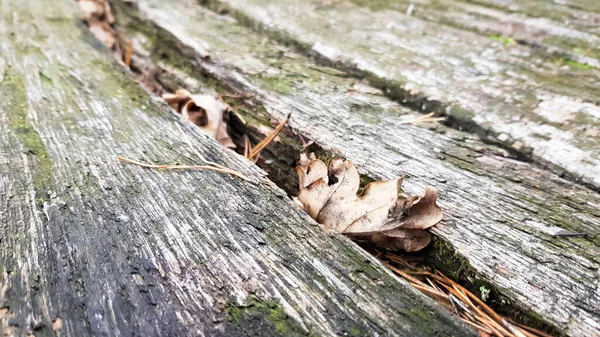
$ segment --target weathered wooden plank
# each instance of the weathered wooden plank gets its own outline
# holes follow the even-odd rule
[[[447,253],[453,249],[463,260],[463,267],[455,266],[457,275],[467,270],[482,278],[474,281],[490,283],[503,299],[573,336],[597,335],[600,331],[599,259],[600,197],[595,192],[564,180],[549,172],[505,157],[506,153],[492,146],[487,146],[469,134],[439,126],[429,130],[401,123],[411,111],[393,102],[355,90],[356,80],[333,69],[315,66],[306,58],[249,31],[226,15],[218,15],[188,1],[139,0],[135,4],[116,1],[113,6],[118,20],[140,55],[145,55],[166,69],[175,68],[191,77],[217,79],[221,88],[240,93],[247,92],[255,94],[254,103],[263,107],[254,109],[253,122],[282,118],[290,112],[295,113],[289,123],[297,132],[313,140],[330,152],[338,153],[355,162],[364,174],[375,179],[386,179],[406,174],[405,192],[419,194],[427,182],[439,187],[446,218],[434,232],[445,241],[438,241],[431,255],[440,254],[448,266],[457,257]],[[562,231],[588,233],[586,238],[560,238],[552,236]]]
[[[370,7],[371,11],[390,10],[400,11],[424,20],[477,32],[495,40],[499,40],[506,44],[518,43],[527,45],[537,49],[541,48],[547,53],[557,58],[555,62],[577,67],[585,68],[590,66],[600,68],[600,40],[599,31],[595,31],[588,25],[579,24],[577,19],[585,15],[571,9],[568,19],[561,18],[557,21],[544,17],[539,17],[539,8],[555,5],[552,1],[544,4],[536,4],[537,11],[532,11],[533,17],[518,11],[519,5],[514,11],[497,7],[490,4],[486,6],[457,1],[445,0],[421,0],[417,1],[401,0],[374,2],[356,0],[353,2]],[[600,22],[600,15],[598,15],[597,21]]]
[[[349,2],[318,2],[278,0],[221,0],[220,4],[245,20],[288,43],[295,44],[327,61],[366,76],[376,85],[386,89],[389,95],[426,112],[435,111],[448,115],[459,128],[470,129],[488,141],[497,142],[558,172],[564,171],[574,180],[583,182],[596,189],[600,189],[600,133],[600,108],[598,104],[597,87],[600,82],[600,69],[582,69],[560,63],[554,58],[524,46],[509,45],[469,32],[426,22],[398,11],[374,11]]]
[[[570,0],[560,1],[553,1],[537,0],[525,1],[503,0],[464,0],[468,2],[511,12],[522,13],[532,17],[546,17],[558,21],[575,25],[579,28],[588,30],[589,32],[600,33],[598,22],[600,18],[600,6],[597,1],[593,0],[569,1]]]
[[[369,255],[342,236],[323,230],[302,212],[252,164],[203,135],[194,125],[180,123],[165,106],[139,87],[123,67],[117,64],[77,20],[78,12],[75,2],[42,0],[3,0],[0,5],[0,326],[4,336],[276,336],[334,335],[461,336],[474,334],[449,313],[394,276]],[[114,158],[119,155],[160,163],[201,163],[200,155],[247,174],[253,182],[213,172],[190,172],[156,171],[122,164]]]

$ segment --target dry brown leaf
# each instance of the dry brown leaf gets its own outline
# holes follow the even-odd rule
[[[104,45],[110,49],[114,49],[117,41],[116,35],[110,26],[105,22],[89,21],[89,29],[96,38],[101,41]]]
[[[302,168],[306,169],[311,161],[316,160],[316,158],[315,154],[311,152],[311,153],[308,154],[304,152],[302,152],[300,156],[299,164]]]
[[[104,0],[79,0],[78,2],[80,9],[84,12],[83,20],[86,22],[94,36],[110,49],[117,49],[117,36],[115,31],[112,26],[115,20],[112,14],[108,1]]]
[[[52,330],[54,331],[58,331],[62,330],[63,326],[63,322],[62,318],[58,317],[56,317],[54,321],[52,323]]]
[[[225,112],[227,111],[227,105],[211,95],[203,94],[192,94],[188,91],[184,89],[180,89],[173,93],[168,93],[163,95],[163,99],[175,110],[181,113],[183,119],[189,120],[199,127],[205,134],[215,139],[222,145],[229,148],[237,148],[230,137],[227,132],[227,124],[224,119]]]
[[[432,236],[425,230],[442,220],[442,211],[437,204],[437,188],[427,185],[423,198],[414,196],[400,199],[399,195],[402,178],[385,181],[373,182],[367,185],[361,194],[357,194],[360,187],[360,179],[358,171],[352,162],[334,158],[328,169],[324,161],[312,159],[315,154],[302,154],[300,164],[296,169],[299,179],[299,190],[298,199],[306,212],[320,223],[359,241],[367,241],[391,250],[417,251],[428,245]]]

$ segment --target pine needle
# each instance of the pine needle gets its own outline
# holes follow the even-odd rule
[[[129,68],[130,68],[132,53],[132,46],[130,41],[127,41],[126,44],[124,53],[123,57],[123,61],[125,65]]]
[[[245,158],[249,158],[248,157],[252,149],[252,147],[249,140],[248,136],[244,135],[244,154],[243,154]]]
[[[253,160],[253,159],[257,160],[257,156],[261,153],[263,149],[271,143],[277,136],[289,120],[291,116],[291,112],[290,114],[288,114],[284,121],[279,124],[275,130],[258,144],[251,150],[249,155],[247,157],[248,159]]]
[[[400,122],[400,124],[411,124],[426,123],[431,122],[444,121],[446,117],[434,117],[433,118],[434,114],[432,111],[431,113],[421,116],[418,117],[413,119]]]
[[[482,336],[510,337],[552,337],[547,334],[532,328],[524,326],[498,314],[478,297],[439,271],[432,273],[422,268],[418,268],[403,257],[390,253],[386,253],[379,258],[384,257],[384,264],[391,270],[408,281],[414,287],[423,293],[431,297],[441,305],[454,312],[465,323],[477,329]],[[386,262],[386,260],[409,269],[400,269]]]
[[[222,167],[218,167],[205,165],[158,165],[148,164],[126,158],[117,156],[116,158],[121,161],[128,163],[137,165],[142,167],[160,169],[164,169],[168,170],[173,169],[195,169],[210,170],[218,172],[230,174],[238,177],[246,181],[250,181],[250,179],[239,172],[226,168]]]

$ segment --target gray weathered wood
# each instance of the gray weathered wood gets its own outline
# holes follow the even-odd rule
[[[387,179],[406,174],[405,191],[414,194],[422,192],[425,182],[439,187],[446,218],[434,231],[446,243],[438,242],[434,255],[443,251],[442,247],[452,247],[466,262],[460,267],[455,265],[457,274],[466,265],[481,278],[473,281],[491,283],[505,300],[572,336],[600,335],[599,255],[600,196],[595,192],[560,178],[552,173],[509,158],[505,151],[483,144],[474,136],[441,126],[429,130],[399,123],[415,113],[381,97],[355,91],[356,80],[333,69],[315,66],[306,58],[245,29],[228,16],[215,14],[189,1],[138,0],[136,4],[115,2],[118,20],[140,55],[151,58],[165,69],[200,78],[207,75],[222,87],[238,93],[247,92],[255,94],[254,103],[265,108],[263,115],[255,108],[254,121],[281,119],[290,112],[294,114],[289,124],[300,134],[313,140],[330,152],[338,153],[353,161],[365,175],[375,179]],[[557,238],[552,236],[562,231],[588,233],[586,238]],[[454,257],[445,255],[443,263],[451,265]]]
[[[193,124],[180,124],[167,107],[138,86],[123,67],[117,64],[77,20],[78,12],[74,1],[26,0],[2,0],[0,4],[0,326],[3,336],[206,336],[337,335],[460,336],[474,334],[448,312],[394,276],[369,255],[342,236],[322,229],[289,201],[284,192],[275,187],[256,166],[203,135]],[[253,182],[209,171],[158,171],[122,164],[114,158],[118,155],[159,163],[201,163],[200,155],[247,174]]]
[[[355,0],[356,3],[364,4],[374,11],[385,10],[392,10],[409,13],[413,16],[425,20],[462,29],[472,30],[492,39],[501,41],[506,44],[522,43],[537,49],[541,48],[552,56],[556,57],[555,62],[568,64],[584,68],[588,66],[600,68],[600,29],[600,15],[589,12],[582,12],[571,8],[565,10],[565,17],[556,17],[557,7],[561,6],[555,2],[544,1],[544,3],[526,1],[519,5],[511,4],[504,8],[496,6],[492,3],[487,4],[474,4],[467,1],[439,0],[400,0],[376,2]],[[526,13],[518,9],[529,9]],[[593,24],[594,15],[598,23]]]
[[[374,11],[346,1],[321,2],[317,1],[265,0],[221,0],[224,5],[245,20],[289,43],[295,44],[327,61],[369,77],[372,82],[387,89],[389,95],[428,112],[432,110],[448,115],[458,127],[475,131],[486,140],[500,143],[558,172],[563,171],[574,180],[583,182],[600,190],[600,110],[597,93],[600,80],[600,69],[584,69],[559,63],[555,58],[524,46],[510,45],[470,32],[427,22],[398,11]]]
[[[532,0],[528,1],[503,0],[466,0],[464,1],[492,8],[497,8],[507,12],[518,13],[522,13],[532,17],[543,17],[573,25],[579,29],[588,31],[596,34],[600,33],[600,27],[598,23],[600,19],[600,6],[598,2],[594,0],[568,1],[570,0],[560,1]]]

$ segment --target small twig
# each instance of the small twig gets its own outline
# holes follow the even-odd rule
[[[247,158],[251,160],[258,155],[259,155],[262,150],[271,143],[280,132],[289,120],[291,116],[291,113],[287,115],[287,116],[283,122],[281,122],[273,132],[254,147]]]
[[[117,156],[116,158],[121,161],[132,164],[148,168],[165,169],[199,169],[210,170],[218,172],[230,174],[238,177],[246,181],[250,181],[249,178],[236,171],[225,168],[219,167],[210,166],[202,165],[158,165],[148,164],[136,161],[126,158]]]
[[[430,113],[410,120],[402,121],[401,120],[400,124],[412,124],[430,122],[434,122],[446,120],[445,119],[444,117],[433,117],[434,113],[432,112]]]

